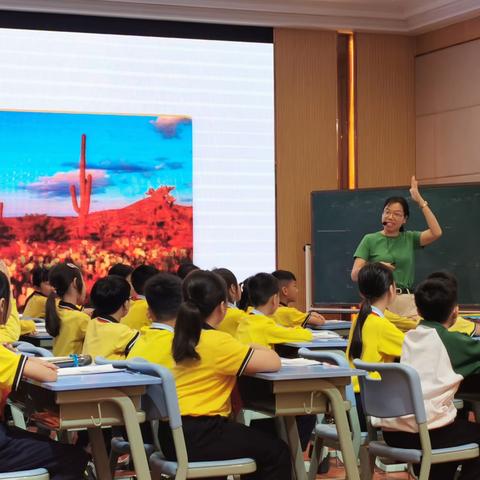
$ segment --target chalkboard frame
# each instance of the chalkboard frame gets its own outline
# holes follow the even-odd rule
[[[411,213],[413,202],[410,197],[409,193],[410,185],[398,185],[400,186],[372,187],[359,188],[352,190],[341,190],[337,189],[321,190],[312,191],[310,195],[311,234],[311,268],[312,276],[311,280],[312,296],[312,306],[319,308],[328,306],[349,307],[355,306],[359,304],[360,299],[355,302],[341,302],[343,301],[334,302],[330,301],[326,302],[319,302],[316,297],[315,252],[316,251],[315,244],[315,223],[314,196],[318,194],[342,194],[354,192],[385,192],[384,199],[392,195],[389,192],[400,190],[405,190],[404,196],[409,202]],[[420,193],[426,190],[433,190],[438,188],[453,187],[478,187],[480,190],[480,182],[467,182],[463,183],[433,184],[423,184],[419,185]],[[480,309],[480,302],[476,303],[462,303],[461,307],[465,309]],[[380,213],[383,205],[379,205],[379,211]],[[435,214],[435,205],[433,209]],[[357,240],[360,242],[361,238]]]

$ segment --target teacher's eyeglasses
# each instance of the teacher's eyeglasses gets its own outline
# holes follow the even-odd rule
[[[405,216],[404,215],[402,212],[396,211],[391,211],[387,209],[383,211],[383,215],[386,216],[391,216],[397,219],[401,219]]]

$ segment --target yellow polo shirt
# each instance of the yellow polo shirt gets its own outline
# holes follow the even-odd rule
[[[16,354],[7,349],[2,345],[0,345],[0,417],[3,421],[4,415],[4,409],[8,396],[12,390],[16,390],[20,382],[27,359],[25,356]]]
[[[303,327],[306,325],[309,315],[308,313],[302,312],[296,308],[287,306],[282,304],[271,317],[277,324],[286,327]]]
[[[11,295],[10,299],[11,305],[11,312],[9,317],[4,325],[0,325],[0,343],[9,343],[18,341],[20,337],[21,333],[21,323],[19,315],[17,308],[15,299]]]
[[[148,306],[147,302],[145,298],[140,298],[131,302],[129,311],[126,316],[121,319],[120,323],[124,324],[135,330],[140,331],[144,326],[150,327],[151,321],[148,315]]]
[[[224,318],[217,328],[220,331],[226,332],[235,337],[238,326],[242,320],[247,316],[246,312],[232,305],[229,305]]]
[[[307,342],[312,341],[313,336],[311,331],[300,327],[290,328],[277,325],[273,319],[262,314],[258,311],[254,309],[245,318],[240,324],[237,330],[236,337],[240,342],[250,345],[257,344],[272,348],[274,344],[293,342]]]
[[[112,316],[107,316],[97,317],[88,322],[88,324],[83,345],[82,354],[89,355],[94,359],[98,356],[102,356],[108,359],[115,360],[125,359],[139,335],[138,331],[132,329],[126,325],[118,323]]]
[[[161,323],[152,323],[151,327],[144,327],[141,331],[141,335],[135,343],[126,358],[131,359],[140,357],[150,362],[158,364],[166,367],[172,369],[175,363],[172,356],[172,345],[174,330],[172,326]]]
[[[47,297],[40,292],[34,291],[27,299],[23,313],[23,317],[30,318],[45,318],[45,314]]]
[[[475,332],[475,328],[476,326],[475,322],[471,321],[460,316],[458,316],[455,322],[448,330],[451,332],[456,332],[463,333],[470,336],[473,336]]]
[[[201,360],[188,360],[174,366],[173,373],[176,382],[180,411],[181,415],[196,416],[211,416],[220,415],[226,417],[231,413],[230,395],[236,383],[236,377],[242,374],[253,353],[253,349],[239,342],[227,333],[218,331],[207,326],[202,332],[196,350]]]
[[[401,356],[403,343],[405,334],[400,330],[390,321],[379,313],[371,313],[367,318],[363,326],[362,335],[363,350],[360,359],[366,362],[373,363],[390,363]],[[352,326],[350,330],[346,354],[348,358],[357,318],[352,319]],[[352,378],[352,382],[355,393],[360,391],[360,390],[357,376]],[[380,378],[377,372],[370,375],[375,378]],[[350,361],[351,368],[355,368],[352,361]]]
[[[60,318],[60,331],[57,337],[53,338],[53,356],[67,356],[71,354],[80,354],[82,351],[84,339],[88,325],[91,319],[87,314],[82,311],[75,305],[66,302],[60,301],[57,308],[57,312]]]

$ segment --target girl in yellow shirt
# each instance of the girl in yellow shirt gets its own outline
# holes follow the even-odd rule
[[[212,272],[199,270],[190,273],[183,282],[183,300],[178,313],[172,347],[174,363],[173,374],[175,378],[188,456],[190,461],[210,461],[246,457],[254,458],[258,470],[248,478],[267,480],[291,480],[290,456],[286,444],[276,437],[229,420],[231,410],[230,395],[236,383],[236,378],[245,373],[250,374],[262,371],[277,371],[280,367],[280,359],[275,352],[265,349],[254,349],[237,341],[230,335],[215,329],[224,318],[227,305],[226,285],[222,278]],[[169,425],[160,421],[159,437],[166,459],[175,459],[175,451]]]
[[[53,289],[48,281],[49,269],[39,266],[33,269],[31,273],[32,283],[34,290],[32,294],[27,298],[23,313],[23,318],[45,318],[45,309],[47,297],[51,293]]]
[[[71,354],[78,354],[82,352],[83,343],[90,317],[77,306],[84,303],[86,292],[81,272],[77,266],[71,263],[59,263],[49,272],[49,281],[54,290],[47,298],[46,307],[46,330],[53,338],[53,356],[67,356]],[[56,295],[61,299],[56,305]]]
[[[385,363],[392,362],[401,355],[404,333],[385,317],[384,313],[387,307],[396,298],[396,288],[391,269],[380,263],[369,263],[361,268],[358,275],[358,286],[362,299],[360,311],[351,328],[347,349],[347,356],[353,368],[353,359],[359,358],[364,361],[374,363]],[[359,395],[359,386],[357,377],[353,377],[352,381],[357,398],[357,407],[359,411],[359,419],[363,432],[366,427],[365,418],[361,409],[361,401]]]

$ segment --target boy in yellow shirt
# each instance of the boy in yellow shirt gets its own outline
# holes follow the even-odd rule
[[[54,290],[48,281],[49,269],[38,266],[33,269],[31,273],[32,283],[34,290],[32,294],[27,298],[23,313],[23,318],[45,318],[45,309],[47,297]]]
[[[236,338],[241,342],[245,344],[256,344],[271,348],[276,344],[291,342],[305,342],[312,341],[313,335],[311,331],[298,326],[296,327],[286,327],[278,325],[272,318],[279,305],[279,285],[278,281],[274,276],[267,273],[258,273],[247,280],[244,284],[242,297],[248,296],[248,302],[241,302],[251,304],[254,307],[239,325],[236,334]]]
[[[280,305],[272,317],[277,324],[288,327],[295,327],[299,326],[304,327],[309,324],[316,325],[323,325],[325,322],[325,318],[316,312],[310,312],[308,313],[302,312],[289,304],[297,302],[298,293],[298,289],[295,276],[292,272],[284,270],[276,270],[271,274],[279,281],[279,287]]]
[[[142,334],[131,350],[128,356],[129,359],[140,357],[151,362],[165,366],[169,368],[173,368],[174,364],[171,350],[175,324],[178,311],[182,302],[182,284],[181,280],[178,276],[168,273],[159,273],[147,281],[145,288],[145,294],[148,307],[148,313],[153,322],[150,327],[143,327]]]
[[[158,269],[153,266],[143,264],[134,269],[131,275],[131,280],[135,295],[131,302],[129,311],[127,315],[121,319],[121,323],[139,331],[145,326],[150,326],[151,321],[147,313],[148,308],[144,293],[145,285],[148,279],[159,273]]]
[[[98,355],[109,359],[116,360],[125,359],[139,335],[138,331],[132,329],[126,325],[119,323],[120,319],[128,312],[130,300],[130,285],[126,280],[118,276],[111,275],[97,281],[92,288],[90,297],[94,308],[92,319],[88,325],[84,341],[82,354],[91,355],[94,360]]]
[[[241,290],[235,275],[229,269],[224,268],[213,269],[213,273],[215,273],[223,278],[227,286],[228,307],[224,318],[218,326],[217,329],[225,332],[235,337],[239,323],[244,319],[247,314],[244,310],[237,308],[236,303],[241,299]]]

